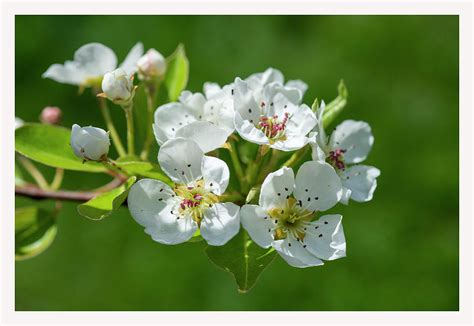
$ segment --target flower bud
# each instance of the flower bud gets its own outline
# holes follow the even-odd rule
[[[139,78],[143,80],[151,80],[159,78],[160,79],[164,77],[166,70],[166,60],[157,50],[153,49],[149,49],[137,62],[138,72]]]
[[[85,160],[100,161],[106,158],[108,153],[110,144],[109,133],[102,129],[90,126],[88,127],[81,127],[75,123],[72,128],[71,137],[71,145],[76,156]]]
[[[46,106],[42,111],[40,117],[40,121],[43,123],[47,124],[56,125],[60,123],[62,116],[62,112],[59,107],[54,107]]]
[[[124,104],[132,100],[134,93],[134,88],[132,79],[123,69],[119,68],[111,72],[105,74],[102,81],[102,86],[103,94],[110,100],[117,104]]]

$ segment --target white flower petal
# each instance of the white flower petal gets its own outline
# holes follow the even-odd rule
[[[276,82],[280,84],[283,84],[284,80],[284,78],[283,74],[278,70],[273,68],[269,68],[264,71],[265,72],[257,73],[253,74],[246,78],[245,80],[253,90],[254,89],[262,88],[266,85],[271,83]]]
[[[301,101],[301,93],[298,89],[292,88],[288,88],[283,86],[279,83],[272,83],[265,86],[262,93],[263,99],[266,105],[269,105],[268,109],[275,108],[285,105],[290,106],[290,103],[295,109]],[[275,111],[271,111],[268,115],[279,114],[279,115],[283,112]],[[281,103],[283,105],[277,105]]]
[[[267,175],[267,176],[262,184],[259,199],[259,205],[263,207],[267,211],[273,208],[285,207],[286,205],[287,196],[291,195],[293,191],[295,182],[293,170],[290,168],[284,167]]]
[[[154,116],[154,123],[153,128],[158,144],[163,144],[166,140],[175,138],[177,130],[184,126],[196,121],[197,119],[190,110],[186,106],[181,103],[172,102],[161,106],[156,109]]]
[[[124,61],[121,63],[120,68],[122,68],[128,75],[132,75],[137,71],[137,67],[136,63],[144,53],[144,48],[142,43],[138,41],[134,46],[129,52],[126,57]]]
[[[117,58],[114,52],[108,47],[102,44],[98,43],[90,43],[85,45],[84,45],[77,50],[74,55],[74,61],[78,63],[80,67],[80,70],[83,70],[91,76],[103,76],[107,72],[114,70],[117,66]]]
[[[164,211],[156,216],[156,225],[147,227],[145,229],[145,233],[151,236],[154,241],[164,244],[171,245],[179,244],[188,241],[194,234],[197,231],[198,227],[197,223],[191,218],[187,217],[179,217],[177,213],[175,213],[178,209],[178,205],[168,205]]]
[[[306,135],[316,126],[317,122],[316,115],[312,111],[307,105],[303,104],[296,108],[296,109],[292,114],[289,119],[286,126],[286,133],[290,135],[299,135],[303,136]]]
[[[341,178],[343,186],[348,188],[351,192],[351,198],[358,202],[366,202],[371,200],[374,192],[377,186],[377,182],[376,178],[380,175],[380,170],[376,168],[371,166],[360,165],[356,165],[348,168],[344,170],[341,174]]]
[[[308,138],[304,136],[288,136],[287,139],[277,141],[270,146],[272,148],[283,151],[294,151],[299,149],[303,147],[309,142],[309,138]]]
[[[309,143],[312,149],[312,160],[317,161],[325,162],[326,158],[326,155],[324,151],[321,147],[317,140],[318,138],[318,133],[316,132],[311,132],[309,135]]]
[[[211,99],[222,91],[221,86],[220,88],[219,84],[211,82],[205,82],[203,86],[203,89],[205,96],[207,99]]]
[[[170,205],[169,201],[173,198],[174,192],[169,186],[161,181],[152,179],[144,179],[140,180],[132,186],[127,199],[129,211],[136,222],[145,227],[157,227],[157,216]]]
[[[342,220],[342,215],[324,215],[317,221],[313,222],[308,226],[303,242],[306,246],[306,249],[315,256],[325,260],[332,260],[346,256],[346,243],[341,220]]]
[[[366,158],[369,153],[374,142],[374,138],[372,134],[370,126],[364,121],[345,120],[339,125],[335,129],[330,138],[329,147],[332,149],[343,149],[347,151],[344,154],[344,162],[351,164],[359,163],[366,159]]]
[[[224,98],[220,99],[213,99],[209,100],[205,103],[203,112],[204,120],[207,121],[227,130],[229,135],[233,132],[234,128],[234,118],[235,114],[233,108],[233,100],[230,98]]]
[[[282,240],[274,241],[272,245],[276,250],[281,257],[289,264],[294,267],[302,268],[315,266],[319,266],[324,265],[324,262],[319,259],[306,250],[300,242],[295,239],[289,234],[288,237]]]
[[[175,134],[175,137],[179,137],[193,140],[197,143],[204,153],[212,151],[222,146],[227,140],[228,135],[228,131],[215,125],[205,121],[195,121],[184,126],[178,129]]]
[[[289,80],[285,85],[286,88],[294,88],[300,91],[301,95],[300,100],[301,101],[304,95],[308,88],[308,86],[306,83],[301,80]]]
[[[252,124],[258,124],[260,117],[260,109],[258,104],[255,100],[253,96],[252,90],[248,87],[247,83],[236,77],[234,85],[235,85],[234,92],[234,110],[239,113],[242,119],[247,120]]]
[[[269,140],[262,131],[256,128],[254,124],[250,123],[250,121],[242,119],[241,115],[236,111],[234,120],[235,128],[236,130],[242,138],[250,142],[258,144],[263,145],[269,144]]]
[[[274,225],[271,219],[263,208],[257,205],[244,205],[240,211],[241,221],[242,225],[249,234],[253,241],[257,243],[260,247],[266,248],[270,247],[273,240],[273,232],[272,232]]]
[[[58,64],[54,64],[49,67],[46,72],[42,73],[42,78],[48,78],[60,83],[75,85],[80,85],[84,83],[88,76],[85,71],[81,70],[81,67],[77,63],[70,61],[66,61],[64,65]]]
[[[192,140],[181,138],[176,138],[167,141],[161,146],[158,155],[158,161],[163,171],[175,182],[185,184],[198,180],[202,177],[201,170],[201,166],[204,154],[198,145]]]
[[[175,198],[172,189],[161,181],[149,179],[142,179],[133,185],[128,196],[128,204],[131,215],[139,224],[145,227],[145,232],[151,236],[154,241],[166,244],[176,244],[184,242],[190,239],[197,230],[197,224],[190,218],[178,218],[178,202]]]
[[[295,188],[294,195],[297,200],[300,201],[302,207],[310,211],[324,211],[329,209],[335,205],[341,198],[342,194],[342,190],[341,181],[332,166],[323,162],[309,161],[301,165],[295,179]]]
[[[223,160],[213,157],[208,156],[204,156],[202,162],[202,168],[201,166],[203,181],[204,179],[206,189],[207,189],[218,195],[222,195],[227,188],[229,182],[230,174],[229,169],[227,165]]]
[[[199,120],[202,118],[203,114],[203,109],[206,102],[206,100],[203,94],[199,93],[192,93],[189,91],[184,91],[180,94],[179,101],[187,107]]]
[[[342,189],[342,195],[340,201],[342,204],[347,205],[348,205],[350,197],[351,197],[351,190],[343,186]]]
[[[239,211],[240,207],[232,203],[218,203],[204,211],[204,217],[201,223],[200,229],[202,237],[206,240],[209,245],[216,246],[220,246],[225,244],[239,232],[240,226],[240,222]]]
[[[83,159],[98,161],[108,154],[110,143],[109,134],[105,130],[91,126],[87,127],[81,127],[75,123],[72,127],[70,143],[75,155]]]

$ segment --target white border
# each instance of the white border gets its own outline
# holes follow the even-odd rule
[[[1,324],[63,324],[105,323],[114,324],[157,323],[162,324],[247,324],[252,323],[277,325],[328,324],[398,324],[415,323],[438,324],[465,324],[470,326],[473,322],[472,308],[473,272],[472,245],[474,209],[468,204],[473,194],[467,186],[474,184],[472,169],[474,162],[472,142],[473,136],[472,67],[472,4],[468,1],[379,1],[333,0],[329,1],[253,0],[230,1],[222,0],[199,1],[195,0],[137,1],[101,1],[97,0],[67,1],[6,1],[1,5],[1,42],[0,61],[1,65],[0,92],[0,126],[2,134],[0,138],[0,169],[1,177],[0,198],[1,202],[0,227],[1,259],[0,263],[1,291]],[[460,15],[460,297],[460,312],[144,312],[14,312],[14,305],[14,199],[14,119],[14,14],[230,14],[380,14],[443,14]]]

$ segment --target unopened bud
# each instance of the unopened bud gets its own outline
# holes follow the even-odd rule
[[[138,71],[139,79],[147,81],[157,79],[162,79],[164,76],[167,68],[165,59],[157,50],[153,49],[149,49],[137,62]]]
[[[102,85],[103,95],[113,102],[117,104],[125,104],[131,101],[134,95],[134,88],[133,84],[132,77],[127,74],[123,69],[119,68],[111,72],[105,74],[102,81]]]
[[[40,121],[43,123],[47,124],[56,125],[60,123],[62,116],[62,112],[60,108],[58,107],[46,106],[42,111],[40,117]]]
[[[104,160],[107,156],[110,146],[109,133],[102,129],[90,126],[88,127],[81,127],[75,123],[72,128],[71,137],[71,146],[76,156],[85,160],[99,161]]]

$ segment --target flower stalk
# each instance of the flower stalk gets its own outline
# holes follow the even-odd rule
[[[109,108],[107,104],[107,100],[106,99],[101,97],[97,97],[99,104],[100,109],[107,127],[108,131],[110,132],[110,136],[119,156],[119,157],[123,157],[127,154],[115,127],[111,117]]]

